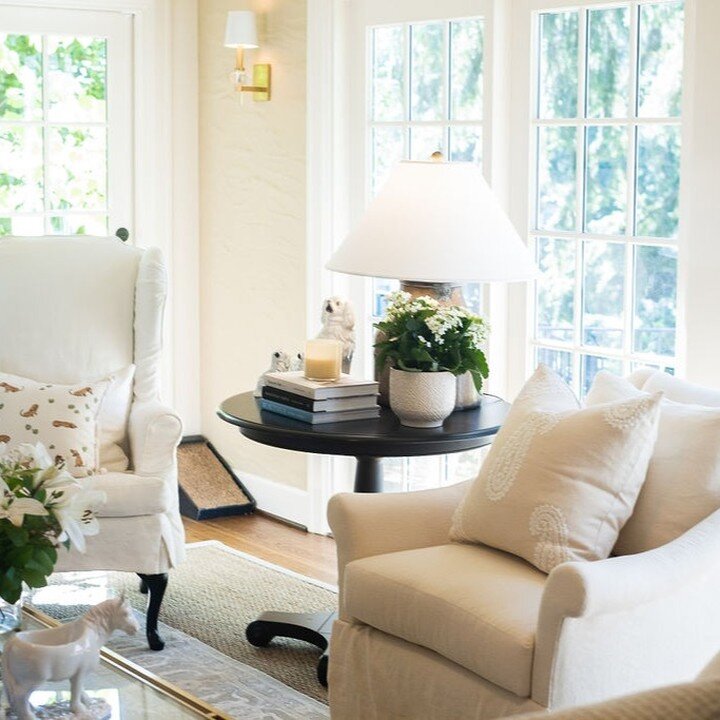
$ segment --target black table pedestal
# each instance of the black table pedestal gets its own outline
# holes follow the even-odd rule
[[[382,459],[377,457],[358,456],[355,474],[354,487],[354,492],[369,493],[373,493],[382,492],[383,473],[382,468]]]
[[[299,613],[267,612],[262,613],[258,619],[250,623],[246,629],[246,638],[255,647],[267,647],[274,638],[279,637],[291,638],[311,643],[323,651],[317,667],[317,677],[320,683],[327,687],[328,651],[332,626],[337,616],[337,611],[328,611],[324,612],[303,614]]]
[[[327,687],[327,674],[329,655],[329,646],[333,622],[337,617],[337,612],[309,613],[264,612],[246,627],[246,637],[251,644],[257,647],[267,647],[275,637],[293,638],[311,643],[324,652],[317,665],[317,676],[320,683]],[[382,492],[382,458],[358,455],[353,492],[366,493]]]

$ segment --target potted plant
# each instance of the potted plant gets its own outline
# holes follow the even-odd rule
[[[407,292],[390,293],[386,317],[375,326],[385,337],[376,343],[378,367],[390,366],[390,406],[404,425],[415,427],[438,427],[455,408],[457,378],[469,373],[477,391],[481,392],[483,380],[488,376],[487,361],[482,348],[487,338],[488,326],[485,320],[463,307],[443,304],[428,296],[414,298]]]
[[[105,493],[85,490],[65,468],[63,461],[54,464],[43,445],[22,444],[9,453],[4,444],[0,442],[0,631],[12,630],[20,624],[19,603],[24,585],[31,587],[44,587],[47,583],[47,577],[54,571],[60,546],[68,550],[71,544],[81,551],[85,551],[85,536],[97,534],[99,526],[91,509],[105,500]]]

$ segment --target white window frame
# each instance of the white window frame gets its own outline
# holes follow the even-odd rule
[[[49,95],[43,91],[42,116],[40,120],[11,119],[0,121],[1,126],[42,127],[43,159],[43,209],[38,211],[23,211],[8,213],[13,217],[43,217],[44,234],[53,234],[49,228],[51,216],[79,215],[107,217],[108,234],[113,234],[118,227],[125,226],[134,234],[133,171],[132,153],[127,153],[127,148],[132,146],[132,54],[132,18],[96,11],[59,8],[6,8],[0,3],[0,13],[12,13],[12,17],[1,23],[3,32],[14,34],[34,34],[53,37],[72,34],[106,38],[107,87],[106,97],[107,117],[101,121],[57,122],[49,120]],[[107,146],[106,181],[106,207],[100,210],[76,208],[69,210],[51,208],[47,182],[49,171],[47,146],[50,128],[67,125],[105,129]],[[49,65],[47,42],[42,42],[42,84],[46,87]]]

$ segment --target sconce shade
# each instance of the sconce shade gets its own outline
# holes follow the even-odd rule
[[[228,11],[224,46],[229,47],[250,49],[258,47],[255,13],[251,11]]]
[[[357,226],[351,231],[327,263],[328,269],[350,274],[431,283],[455,283],[479,281],[522,281],[536,278],[537,270],[530,253],[489,187],[479,168],[470,163],[430,162],[405,162],[396,166],[381,191],[370,204]]]

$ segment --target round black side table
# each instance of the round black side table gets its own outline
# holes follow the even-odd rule
[[[252,391],[230,397],[221,404],[218,414],[221,419],[238,427],[244,436],[259,443],[284,449],[321,454],[353,456],[357,459],[354,492],[382,492],[382,457],[409,457],[453,453],[477,448],[490,444],[508,413],[510,405],[494,395],[483,395],[480,408],[455,412],[439,428],[419,429],[402,426],[390,409],[382,408],[378,419],[318,425],[311,425],[262,410]],[[288,637],[310,642],[323,651],[318,667],[318,679],[326,686],[329,639],[336,612],[306,614],[266,612],[247,626],[246,635],[249,642],[256,646],[266,646],[276,637]]]

